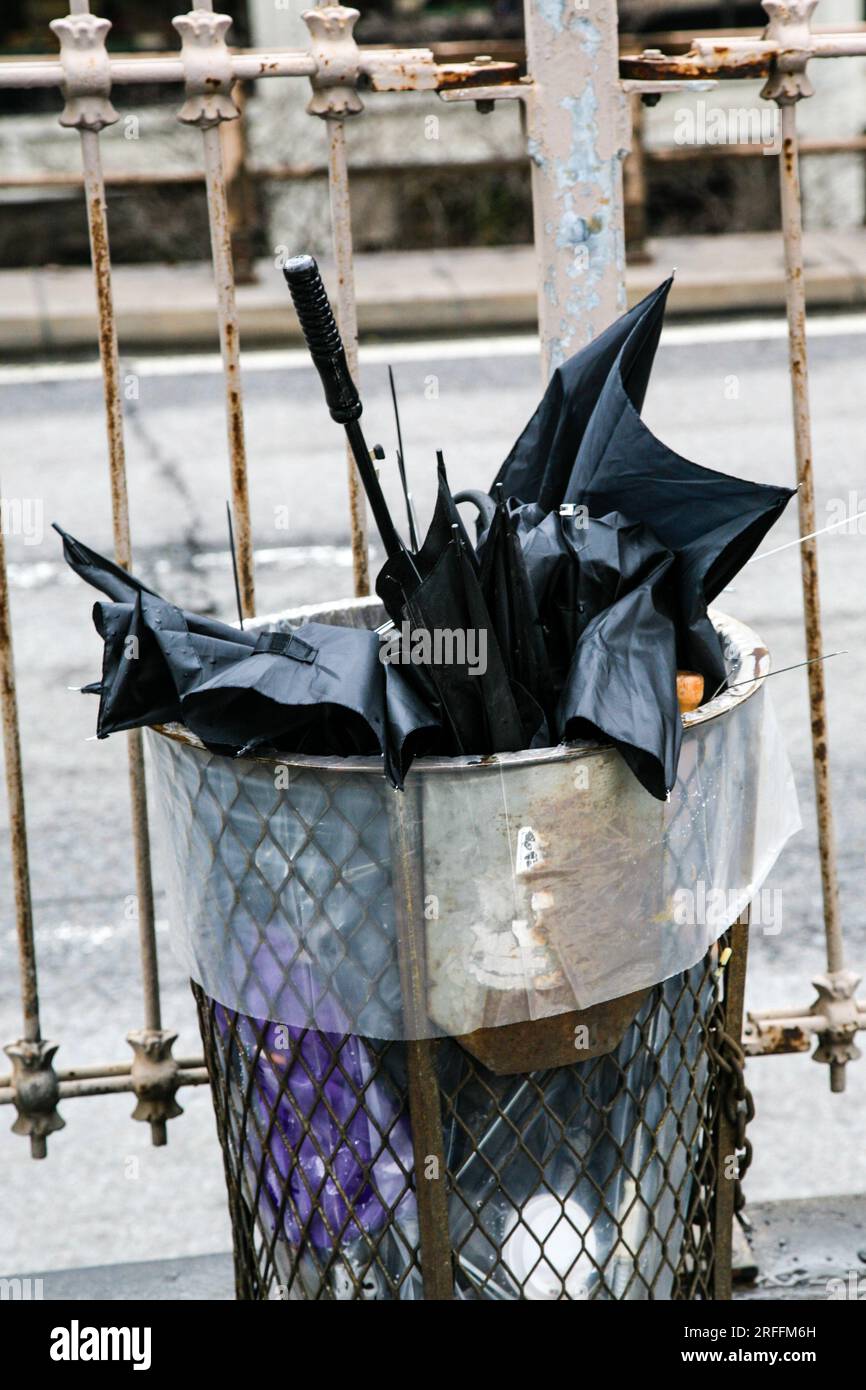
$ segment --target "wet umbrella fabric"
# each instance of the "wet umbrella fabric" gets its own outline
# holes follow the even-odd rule
[[[675,554],[678,610],[678,660],[681,666],[699,672],[711,690],[725,682],[726,672],[719,642],[706,613],[707,607],[749,559],[795,492],[790,488],[751,482],[694,464],[666,446],[644,425],[631,387],[635,362],[643,361],[641,334],[632,332],[600,394],[579,449],[561,501],[585,506],[592,517],[615,510],[650,527],[660,542]]]
[[[495,511],[480,559],[479,582],[511,686],[521,691],[543,711],[547,722],[547,739],[549,743],[554,726],[555,697],[553,676],[545,642],[545,635],[525,554],[514,521],[499,489]]]
[[[712,691],[726,682],[724,655],[706,608],[751,555],[793,494],[791,489],[757,484],[709,470],[680,457],[657,439],[639,418],[671,282],[667,281],[555,374],[543,400],[509,455],[490,491],[506,490],[544,632],[558,706],[554,723],[558,738],[604,734],[615,743],[644,786],[656,796],[664,796],[674,783],[682,729],[676,698],[676,668],[698,671]],[[494,498],[471,495],[479,507],[481,563],[494,537]]]
[[[401,555],[389,557],[377,579],[376,588],[388,613],[397,626],[391,645],[392,660],[407,660],[406,636],[412,644],[411,672],[421,695],[439,711],[444,736],[438,752],[481,754],[514,751],[548,741],[544,713],[531,695],[509,677],[506,660],[482,590],[477,559],[465,532],[439,458],[437,502],[422,548],[412,556],[413,569],[410,573]]]
[[[554,371],[540,404],[512,448],[495,479],[491,493],[501,484],[505,496],[535,505],[534,519],[539,520],[563,501],[574,462],[599,396],[626,342],[631,341],[634,349],[628,363],[628,388],[636,409],[641,410],[661,330],[665,306],[672,282],[670,278]]]
[[[675,782],[682,732],[676,693],[676,648],[674,558],[648,528],[614,513],[602,518],[581,518],[551,513],[540,526],[527,528],[522,552],[548,642],[550,663],[558,699],[553,727],[557,738],[600,737],[613,742],[642,784],[655,796],[663,799]]]
[[[62,532],[65,556],[73,569],[115,601],[95,604],[94,621],[105,643],[102,680],[84,689],[100,695],[97,735],[154,723],[181,721],[213,751],[248,754],[262,747],[325,755],[384,754],[386,774],[399,787],[414,755],[435,737],[439,723],[401,671],[380,661],[380,640],[374,632],[309,622],[292,633],[250,632],[181,611],[109,561]]]

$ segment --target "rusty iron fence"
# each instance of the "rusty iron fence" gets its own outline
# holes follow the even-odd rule
[[[243,614],[255,614],[255,590],[229,192],[238,167],[237,84],[284,78],[305,80],[311,86],[310,114],[327,121],[329,186],[339,319],[353,369],[358,364],[346,126],[381,92],[429,92],[449,102],[472,101],[483,111],[503,99],[521,103],[531,169],[543,381],[565,356],[607,325],[624,305],[624,203],[622,165],[629,146],[632,104],[676,91],[746,77],[765,77],[762,99],[779,107],[781,127],[779,166],[800,535],[815,532],[796,105],[811,95],[807,66],[814,60],[866,54],[866,32],[811,30],[815,0],[765,0],[770,22],[762,36],[702,37],[674,52],[619,53],[615,0],[589,0],[558,12],[526,0],[526,73],[510,57],[452,61],[427,49],[360,48],[352,36],[357,10],[321,4],[305,13],[311,41],[305,50],[233,51],[226,42],[230,21],[206,3],[172,21],[182,44],[176,54],[110,58],[105,45],[109,22],[90,14],[88,0],[72,0],[70,14],[50,24],[60,47],[57,59],[0,62],[0,88],[55,88],[65,99],[59,122],[79,134],[98,317],[115,553],[119,565],[132,565],[132,542],[124,457],[124,431],[100,132],[119,118],[111,99],[113,84],[172,83],[184,92],[177,119],[200,130],[225,393],[227,452]],[[161,1017],[142,735],[128,734],[132,828],[137,878],[143,1004],[140,1028],[130,1033],[131,1061],[56,1070],[57,1044],[42,1037],[8,587],[0,527],[0,684],[23,1017],[21,1037],[5,1046],[12,1072],[0,1079],[0,1103],[16,1107],[15,1131],[29,1138],[33,1158],[45,1157],[48,1135],[63,1125],[56,1106],[61,1100],[124,1091],[136,1096],[134,1118],[150,1123],[153,1143],[163,1145],[179,1088],[209,1081],[203,1059],[172,1056],[175,1036]],[[856,1000],[857,975],[846,966],[839,911],[823,667],[815,660],[808,669],[827,967],[811,1005],[748,1015],[732,1069],[741,1079],[741,1057],[810,1051],[829,1067],[831,1089],[844,1090],[846,1064],[858,1055],[855,1035],[866,1026],[866,1001]],[[805,540],[801,547],[807,656],[822,655],[816,541]],[[354,465],[349,459],[348,488],[356,595],[370,592],[364,505]],[[743,1095],[721,1122],[742,1133]],[[697,1250],[687,1272],[695,1287],[708,1279]],[[205,1012],[206,1032],[238,1025]],[[234,1100],[225,1092],[220,1124],[230,1128]],[[740,1031],[742,988],[726,1026]],[[238,1041],[239,1055],[262,1046],[255,1038]],[[244,1180],[240,1169],[229,1178],[239,1193]]]

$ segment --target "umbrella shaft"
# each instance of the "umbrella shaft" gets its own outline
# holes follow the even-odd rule
[[[357,465],[362,482],[387,554],[390,556],[405,552],[405,547],[397,532],[389,511],[359,423],[355,420],[346,422],[345,427],[347,438]]]

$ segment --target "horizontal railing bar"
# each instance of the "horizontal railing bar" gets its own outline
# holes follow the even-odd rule
[[[313,56],[302,50],[273,54],[265,53],[231,54],[231,62],[236,80],[253,80],[260,77],[290,76],[309,77],[315,74],[317,66]],[[169,83],[184,83],[185,77],[183,61],[179,56],[110,58],[111,84],[130,85]],[[19,88],[36,89],[60,86],[64,79],[63,66],[57,59],[31,61],[0,62],[0,88]]]
[[[828,1029],[828,1020],[818,1011],[793,1007],[750,1012],[747,1016],[742,1041],[747,1054],[751,1057],[784,1055],[791,1052],[808,1050],[810,1040]],[[134,1091],[131,1075],[131,1062],[119,1062],[63,1069],[57,1072],[61,1099]],[[208,1078],[204,1059],[200,1057],[178,1059],[178,1085],[207,1085]],[[0,1076],[0,1106],[13,1103],[14,1097],[10,1075]],[[856,1001],[858,1031],[866,1031],[866,999]]]
[[[662,30],[650,30],[639,33],[621,31],[619,36],[620,56],[634,57],[648,47],[667,49],[679,46],[687,48],[696,40],[759,39],[765,31],[764,26],[744,26],[721,30],[709,28]],[[810,25],[811,35],[834,35],[841,32],[838,25],[817,25]],[[866,21],[853,21],[845,25],[845,33],[866,33]],[[440,46],[433,43],[432,48],[438,51]]]
[[[718,80],[755,79],[769,76],[777,59],[786,51],[776,40],[750,36],[736,41],[720,34],[704,39],[700,39],[686,52],[666,53],[653,49],[620,56],[620,76],[627,79],[684,80],[711,78]],[[866,32],[834,31],[826,34],[813,33],[803,49],[806,60],[866,56]]]
[[[392,174],[417,175],[453,172],[467,175],[500,171],[513,172],[529,167],[529,155],[514,156],[494,156],[466,161],[411,161],[389,162],[371,161],[355,165],[352,170],[353,178],[382,176]],[[661,163],[693,160],[704,155],[720,157],[764,157],[769,147],[753,142],[644,146],[644,156],[648,161]],[[204,170],[166,171],[147,170],[129,173],[121,172],[105,173],[104,182],[107,187],[141,187],[161,184],[194,186],[204,181]],[[327,165],[311,162],[288,164],[254,164],[245,166],[246,176],[261,182],[282,182],[303,181],[328,177]],[[0,175],[0,189],[55,187],[81,188],[84,180],[79,173],[47,172],[22,175]],[[866,153],[866,135],[837,138],[806,138],[800,144],[800,155],[823,157]]]
[[[59,1100],[111,1094],[132,1093],[136,1090],[131,1076],[124,1074],[114,1074],[73,1079],[63,1079],[62,1073],[59,1082]],[[209,1077],[203,1062],[196,1066],[181,1068],[173,1079],[178,1087],[204,1085],[209,1084]],[[0,1090],[0,1106],[14,1103],[14,1090],[9,1086],[2,1086]]]
[[[436,63],[431,49],[387,49],[360,48],[358,77],[373,90],[435,90],[444,87],[512,80],[514,63],[498,62],[485,65]],[[315,57],[305,50],[284,50],[273,52],[246,50],[228,54],[235,81],[248,81],[278,77],[314,77],[319,69]],[[709,48],[717,38],[719,47],[718,76],[760,76],[781,50],[778,43],[750,35],[726,48],[726,36],[712,34],[699,42]],[[185,82],[184,62],[179,56],[108,58],[112,84],[131,85]],[[60,87],[64,80],[63,66],[57,59],[29,61],[0,61],[0,89],[35,89]],[[866,31],[856,29],[813,31],[809,47],[810,58],[866,56]],[[652,71],[668,70],[671,76],[688,55],[666,55],[652,63]],[[649,67],[641,53],[621,55],[621,71],[628,76],[636,75],[636,65]]]
[[[132,1067],[132,1060],[115,1063],[101,1063],[55,1070],[55,1075],[62,1081],[76,1081],[129,1075]],[[185,1069],[195,1069],[203,1067],[205,1063],[203,1057],[178,1058],[178,1067]],[[8,1074],[0,1077],[0,1092],[9,1089],[12,1083],[12,1077]]]
[[[472,63],[438,64],[430,49],[383,49],[361,48],[358,52],[357,77],[363,85],[374,91],[431,90],[446,87],[514,80],[516,67],[514,63],[498,61],[476,66]],[[234,81],[246,81],[279,77],[314,77],[319,72],[316,58],[307,50],[288,50],[264,52],[254,50],[229,52],[228,59]],[[172,84],[185,82],[184,65],[181,56],[157,57],[149,56],[128,59],[108,58],[112,85]],[[65,79],[62,63],[54,59],[32,61],[0,62],[0,89],[41,89],[61,86]]]

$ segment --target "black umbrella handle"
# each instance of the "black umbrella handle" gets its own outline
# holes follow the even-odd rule
[[[316,261],[309,254],[290,258],[283,270],[310,354],[321,378],[329,411],[335,421],[344,425],[356,464],[387,554],[408,554],[392,520],[358,420],[362,412],[362,405],[349,369],[342,341]]]
[[[327,404],[332,418],[338,423],[347,424],[358,419],[362,413],[362,404],[350,372],[339,330],[315,259],[307,254],[290,258],[283,271],[309,352],[321,378]]]

